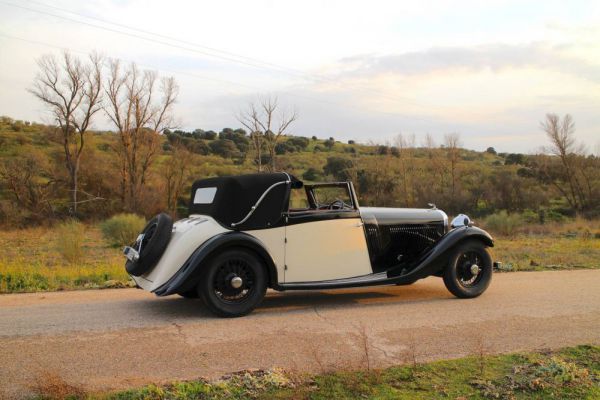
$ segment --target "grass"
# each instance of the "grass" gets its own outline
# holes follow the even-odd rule
[[[0,256],[0,293],[46,291],[91,288],[131,286],[130,280],[124,269],[124,261],[119,249],[110,246],[103,238],[99,230],[93,226],[84,226],[83,236],[77,239],[80,243],[81,253],[73,258],[73,250],[65,254],[64,231],[60,228],[36,228],[8,231],[0,231],[0,246],[3,250]]]
[[[124,261],[119,247],[115,247],[103,237],[99,228],[95,225],[83,225],[82,234],[77,233],[76,248],[73,248],[73,241],[68,239],[68,235],[79,229],[66,229],[69,225],[61,225],[53,228],[42,227],[8,231],[0,231],[0,248],[4,249],[0,256],[0,293],[45,291],[128,286],[133,284],[124,269]],[[590,232],[600,231],[597,222],[592,222],[587,225],[580,221],[576,223],[557,225],[553,227],[530,225],[527,232],[521,231],[510,237],[496,237],[496,244],[492,251],[494,260],[502,261],[504,270],[508,271],[600,268],[600,238]]]
[[[519,235],[513,238],[498,238],[495,242],[495,246],[492,250],[493,258],[503,263],[503,269],[511,271],[531,271],[565,269],[581,269],[600,268],[600,239],[596,238],[557,236]]]
[[[233,373],[217,381],[198,380],[172,383],[165,385],[151,385],[141,388],[109,393],[85,393],[63,381],[61,385],[57,385],[57,378],[53,376],[51,385],[37,384],[38,399],[50,399],[65,396],[65,392],[72,393],[72,398],[113,400],[188,399],[372,399],[600,399],[600,347],[590,346],[578,346],[553,351],[490,356],[486,355],[407,366],[397,366],[381,370],[369,370],[339,371],[316,375],[301,375],[278,370]]]

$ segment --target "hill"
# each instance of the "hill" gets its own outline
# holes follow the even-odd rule
[[[560,167],[559,159],[541,155],[497,154],[492,147],[485,152],[478,152],[453,146],[416,146],[405,140],[398,140],[399,146],[341,143],[331,138],[325,139],[284,136],[276,147],[275,165],[277,170],[285,170],[306,181],[351,180],[355,183],[361,205],[424,207],[430,202],[451,213],[465,212],[480,217],[503,210],[523,213],[532,220],[558,219],[575,214],[577,210],[569,204],[557,180],[552,178],[542,166]],[[120,137],[113,132],[95,131],[87,134],[80,170],[78,217],[85,220],[99,220],[122,211],[141,213],[148,217],[162,210],[185,215],[192,180],[213,176],[256,172],[257,164],[248,134],[242,129],[225,128],[220,133],[198,129],[192,132],[168,131],[151,139],[153,144],[147,146],[147,169],[140,186],[139,199],[136,210],[127,205],[123,169],[127,167],[120,156]],[[62,138],[54,127],[0,117],[0,224],[14,226],[44,223],[70,216],[72,209],[68,194],[68,174],[64,165],[64,154]],[[599,180],[597,167],[591,181],[597,186]],[[270,161],[262,155],[263,166]]]

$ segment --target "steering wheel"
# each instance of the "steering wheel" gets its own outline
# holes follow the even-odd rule
[[[328,205],[328,208],[331,210],[336,210],[344,209],[350,206],[340,199],[336,199]]]

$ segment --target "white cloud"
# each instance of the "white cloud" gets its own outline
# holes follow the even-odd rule
[[[528,151],[544,139],[537,125],[546,112],[572,113],[577,122],[579,137],[591,146],[597,143],[600,100],[600,5],[590,1],[546,1],[542,6],[536,1],[389,2],[331,1],[276,2],[271,0],[204,2],[114,1],[78,2],[70,0],[6,1],[79,20],[84,18],[40,5],[42,3],[214,48],[280,65],[286,68],[255,67],[207,56],[205,47],[192,52],[0,4],[0,33],[85,52],[95,50],[176,76],[181,88],[177,112],[185,128],[219,129],[225,126],[236,126],[235,112],[258,93],[278,94],[283,103],[297,107],[302,115],[295,129],[298,134],[328,136],[344,139],[387,141],[401,131],[442,136],[451,130],[460,132],[467,147],[484,148],[497,142],[499,151]],[[23,119],[40,120],[44,110],[26,90],[35,75],[34,58],[57,49],[0,36],[0,113]],[[92,24],[122,30],[95,20],[85,20]]]

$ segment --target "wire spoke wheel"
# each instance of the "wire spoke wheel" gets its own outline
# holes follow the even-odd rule
[[[228,303],[239,303],[243,302],[251,295],[255,285],[255,275],[252,268],[247,261],[243,259],[233,258],[226,261],[219,265],[213,279],[213,289],[216,296],[222,301]]]
[[[457,262],[457,273],[460,284],[466,287],[472,287],[478,284],[482,276],[482,259],[478,252],[472,251],[461,253]]]
[[[493,264],[491,256],[487,249],[485,244],[477,240],[467,240],[457,245],[449,257],[448,262],[443,274],[444,283],[447,289],[458,298],[471,298],[479,296],[486,290],[490,283],[492,278],[492,268]]]

